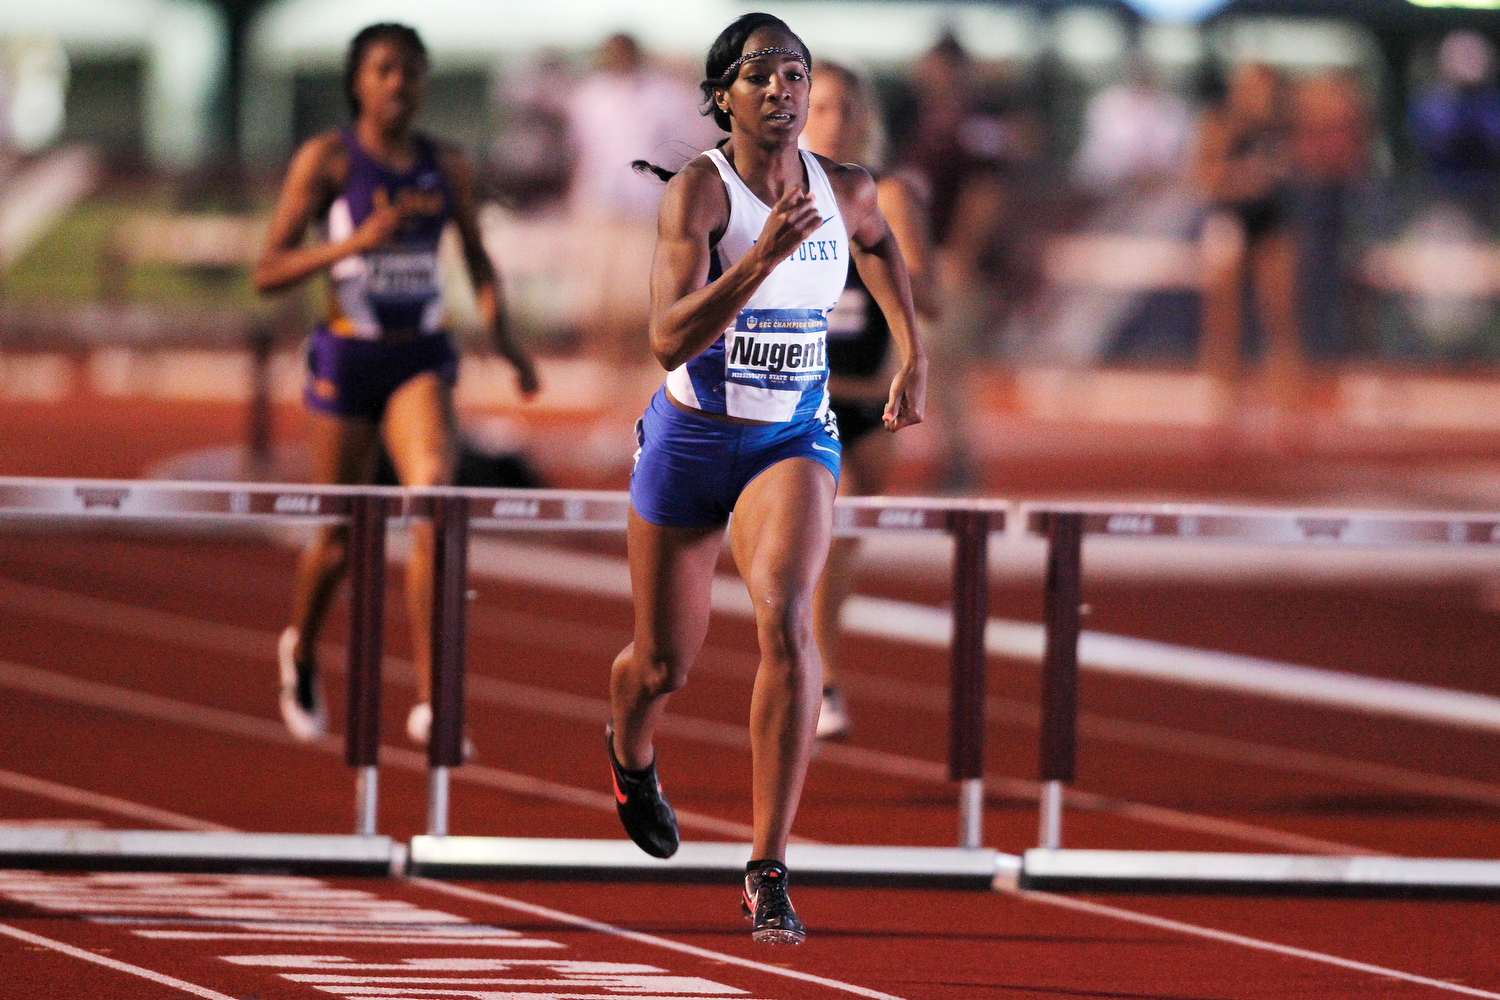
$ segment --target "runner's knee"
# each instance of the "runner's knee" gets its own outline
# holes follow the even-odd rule
[[[794,672],[801,672],[810,658],[816,660],[811,611],[811,595],[800,588],[772,586],[752,589],[756,610],[757,628],[763,663],[778,664]]]
[[[634,653],[629,657],[630,664],[640,683],[648,695],[655,697],[673,693],[685,685],[692,662],[691,658],[671,650],[660,649],[652,650],[644,649],[641,643],[636,643]]]

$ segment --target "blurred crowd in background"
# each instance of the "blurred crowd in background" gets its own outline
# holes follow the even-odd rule
[[[1282,369],[1347,357],[1482,362],[1500,357],[1500,331],[1485,300],[1492,291],[1483,251],[1494,244],[1500,219],[1500,104],[1494,44],[1480,34],[1460,30],[1440,38],[1426,57],[1401,115],[1379,107],[1375,81],[1351,67],[1294,73],[1260,62],[1207,63],[1168,81],[1138,52],[1125,59],[1120,77],[1081,94],[1043,71],[1022,75],[973,59],[955,34],[945,34],[915,63],[872,79],[881,100],[865,166],[905,176],[925,205],[951,321],[941,335],[975,356],[1038,362],[1197,361],[1216,372],[1257,356]],[[698,113],[696,79],[658,69],[627,34],[603,43],[592,71],[579,75],[549,60],[505,81],[505,124],[491,148],[490,183],[501,203],[536,212],[552,204],[575,217],[650,225],[661,188],[654,178],[624,169],[636,157],[663,160],[673,167],[720,136]],[[1453,279],[1468,264],[1473,287]]]
[[[1434,33],[1413,46],[1410,64],[1394,68],[1369,45],[1319,63],[1229,58],[1207,46],[1195,57],[1166,64],[1132,39],[1106,68],[1082,74],[1046,54],[1023,62],[976,55],[975,39],[956,29],[937,34],[918,59],[861,66],[873,93],[866,167],[905,177],[926,212],[945,308],[933,342],[953,357],[1007,364],[1081,365],[1127,363],[1193,366],[1228,380],[1245,365],[1260,365],[1293,396],[1303,371],[1325,362],[1371,360],[1457,365],[1500,361],[1500,96],[1494,40],[1469,29]],[[672,169],[722,136],[701,112],[696,65],[682,56],[652,54],[633,35],[617,32],[589,52],[540,49],[483,75],[483,116],[474,112],[473,79],[444,75],[441,54],[434,59],[428,118],[432,130],[459,136],[483,170],[485,240],[505,272],[522,326],[542,350],[592,352],[614,359],[644,359],[645,281],[662,183],[629,167],[638,158]],[[285,101],[287,140],[252,167],[161,168],[126,127],[85,100],[111,82],[68,67],[56,48],[6,41],[0,87],[0,179],[67,143],[93,144],[107,153],[104,186],[166,214],[207,209],[247,217],[263,211],[290,143],[343,121],[335,70],[303,74]],[[23,254],[0,279],[0,299],[43,294],[55,278],[28,277]],[[250,89],[242,118],[254,138],[256,90]],[[137,133],[151,132],[137,100]]]

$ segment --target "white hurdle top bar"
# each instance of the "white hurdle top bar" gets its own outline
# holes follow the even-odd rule
[[[1279,545],[1344,546],[1389,546],[1422,545],[1445,546],[1500,545],[1500,513],[1476,513],[1404,512],[1236,507],[1210,505],[1023,503],[1018,511],[1028,532],[1044,535],[1047,514],[1082,514],[1084,536],[1123,538],[1167,538]]]
[[[585,531],[619,531],[625,529],[629,506],[628,493],[611,491],[344,486],[0,477],[0,517],[92,517],[133,519],[328,522],[348,516],[352,497],[378,495],[394,499],[392,519],[428,515],[433,497],[466,497],[471,527],[482,530]],[[949,530],[951,511],[981,511],[990,515],[991,531],[1004,530],[1011,505],[1005,501],[862,497],[838,499],[834,510],[835,534],[861,535],[891,532],[943,532]]]

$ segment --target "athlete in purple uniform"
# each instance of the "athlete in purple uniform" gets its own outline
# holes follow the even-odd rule
[[[725,534],[754,604],[761,657],[750,708],[754,836],[742,899],[755,941],[795,945],[805,934],[787,895],[786,847],[811,753],[821,693],[821,665],[811,625],[812,595],[828,551],[839,462],[837,432],[828,416],[826,332],[852,257],[889,324],[901,361],[890,383],[882,421],[892,430],[920,421],[925,393],[925,360],[917,338],[905,265],[876,200],[875,184],[864,170],[802,152],[796,146],[808,108],[810,54],[801,40],[775,16],[749,13],[726,28],[709,50],[703,88],[716,121],[731,137],[718,148],[693,159],[669,182],[662,205],[652,279],[650,347],[669,375],[639,425],[640,450],[632,477],[628,545],[635,610],[634,640],[614,661],[611,679],[612,721],[607,740],[621,821],[634,841],[654,856],[670,856],[679,846],[675,818],[657,779],[653,736],[671,693],[682,686],[705,639],[715,565]]]
[[[430,486],[450,484],[456,459],[451,392],[457,373],[457,356],[444,330],[437,261],[438,238],[449,221],[456,225],[482,314],[497,351],[514,365],[523,395],[535,394],[538,384],[532,360],[508,334],[498,279],[480,241],[468,164],[459,152],[410,129],[426,88],[426,50],[413,28],[378,23],[360,31],[350,44],[345,67],[346,93],[356,120],[351,128],[314,137],[299,148],[285,179],[254,277],[259,292],[284,290],[327,270],[330,286],[328,315],[311,336],[305,397],[311,434],[313,479],[319,483],[364,483],[373,480],[381,440],[404,486]],[[317,636],[347,560],[347,530],[323,528],[302,557],[297,573],[291,623],[282,634],[279,650],[281,716],[294,736],[311,741],[327,729],[316,666]],[[429,681],[432,551],[431,525],[416,524],[406,587],[418,694],[408,720],[408,734],[425,744],[430,727]],[[303,243],[310,223],[318,223],[321,241]]]

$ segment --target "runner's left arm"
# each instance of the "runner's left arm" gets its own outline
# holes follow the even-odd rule
[[[884,415],[885,427],[892,432],[921,421],[925,405],[927,360],[917,328],[910,279],[897,239],[880,209],[875,181],[860,167],[844,166],[835,168],[844,215],[849,233],[853,261],[864,284],[886,317],[890,332],[902,359],[901,367],[894,377]]]
[[[464,258],[473,284],[481,317],[495,348],[515,369],[520,390],[524,397],[532,397],[538,390],[540,385],[533,360],[523,346],[512,337],[500,277],[483,245],[477,219],[472,173],[467,158],[457,149],[443,146],[438,154],[450,195],[453,219],[459,235]]]

